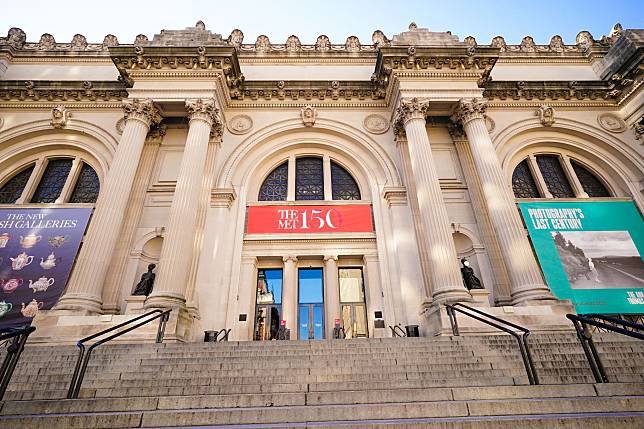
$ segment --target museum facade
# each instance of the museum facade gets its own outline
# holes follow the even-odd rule
[[[150,39],[142,34],[126,45],[110,34],[100,43],[89,43],[82,34],[63,44],[47,33],[30,43],[22,30],[13,27],[0,42],[0,234],[3,293],[0,322],[13,314],[37,325],[34,341],[70,341],[153,308],[173,308],[166,338],[181,341],[202,341],[204,331],[231,329],[229,340],[272,340],[287,332],[291,339],[331,339],[339,326],[347,338],[392,336],[392,328],[419,325],[422,336],[448,333],[444,302],[468,302],[538,329],[563,329],[566,314],[592,301],[593,288],[621,292],[635,313],[644,305],[639,258],[631,268],[609,262],[610,256],[638,259],[641,242],[644,177],[642,64],[644,31],[615,28],[599,40],[583,30],[571,45],[554,35],[548,45],[537,45],[529,35],[516,46],[497,36],[489,44],[411,25],[391,38],[376,30],[368,44],[353,36],[336,45],[324,35],[308,46],[294,36],[279,44],[263,36],[248,44],[239,29],[226,38],[207,29],[202,21],[184,30],[164,30]],[[621,250],[603,255],[573,233],[595,217],[623,223],[593,227],[594,231],[631,231],[629,237],[608,233],[603,238]],[[559,249],[561,261],[552,275],[544,262],[551,249]],[[543,249],[533,230],[547,229],[552,248]],[[77,238],[75,251],[62,253]],[[587,294],[577,302],[575,290]]]

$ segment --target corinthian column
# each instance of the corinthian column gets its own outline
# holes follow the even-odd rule
[[[97,314],[101,312],[101,296],[103,284],[120,232],[130,194],[146,137],[152,123],[158,123],[160,118],[151,100],[126,99],[123,103],[126,121],[124,130],[108,172],[103,183],[88,230],[65,294],[56,306],[56,310],[74,310]]]
[[[415,182],[416,196],[418,203],[420,225],[415,226],[422,231],[426,239],[419,241],[419,246],[427,246],[423,253],[427,256],[429,273],[425,273],[431,281],[432,289],[432,297],[435,302],[458,301],[470,301],[471,297],[464,286],[457,260],[457,256],[450,228],[450,223],[446,207],[443,198],[426,128],[426,112],[429,106],[429,102],[414,98],[410,100],[403,99],[397,113],[396,122],[403,125],[407,139],[411,172]]]
[[[221,135],[221,123],[218,117],[218,110],[213,99],[203,100],[186,100],[186,105],[189,115],[189,129],[174,193],[160,259],[157,280],[152,293],[146,301],[145,308],[172,307],[185,307],[186,289],[192,260],[196,257],[194,250],[194,238],[197,226],[197,215],[202,186],[211,131]]]
[[[511,297],[514,304],[530,300],[553,299],[548,287],[544,284],[537,264],[523,227],[510,187],[506,182],[498,157],[487,130],[484,117],[488,101],[481,99],[463,100],[462,98],[452,119],[461,123],[467,136],[492,224],[498,240],[511,283]]]

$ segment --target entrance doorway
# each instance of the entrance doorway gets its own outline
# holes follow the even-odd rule
[[[302,340],[307,339],[324,339],[324,326],[323,272],[322,268],[302,268],[298,270],[298,299],[299,303],[298,320],[298,338]]]
[[[362,268],[339,268],[340,301],[342,322],[345,332],[345,338],[364,338],[368,336],[368,331],[366,314],[365,295]]]
[[[277,339],[282,313],[282,269],[259,269],[257,279],[257,287],[255,321],[254,336],[254,340],[264,341]]]

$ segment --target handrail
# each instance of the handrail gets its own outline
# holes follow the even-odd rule
[[[229,333],[230,335],[231,330],[230,328],[228,329],[225,328],[221,330],[215,335],[215,342],[219,342],[228,341]],[[218,337],[221,335],[221,338]]]
[[[113,339],[125,334],[154,320],[160,318],[156,339],[156,343],[162,343],[166,324],[168,320],[171,309],[166,310],[156,309],[149,312],[84,338],[76,342],[79,349],[79,354],[67,395],[67,399],[77,399],[85,374],[92,351],[97,347]],[[155,314],[155,316],[127,328],[100,340],[94,343],[87,349],[87,353],[85,353],[85,342],[86,342],[123,327],[153,314]]]
[[[7,346],[7,353],[0,368],[0,400],[2,400],[22,352],[29,335],[37,329],[31,325],[26,327],[12,328],[0,330],[0,341],[7,340],[13,338],[13,341]]]
[[[394,325],[393,328],[390,324],[389,327],[392,332],[392,337],[406,337],[407,335],[399,325]],[[398,329],[400,332],[399,334],[397,331]]]
[[[637,339],[644,340],[644,325],[608,316],[600,315],[583,315],[567,314],[566,317],[571,320],[581,344],[594,377],[597,383],[606,383],[610,382],[602,362],[592,338],[592,333],[588,327],[590,325]],[[600,320],[620,325],[641,331],[641,333],[604,323]]]
[[[530,384],[535,385],[539,384],[539,380],[535,365],[530,352],[528,341],[528,337],[532,332],[524,327],[507,321],[461,303],[455,303],[453,304],[445,304],[454,336],[460,336],[456,316],[456,312],[458,312],[509,334],[517,340],[523,362]],[[509,326],[524,333],[521,335],[506,326]],[[483,316],[494,321],[487,320],[479,316]],[[478,313],[473,315],[469,312]]]

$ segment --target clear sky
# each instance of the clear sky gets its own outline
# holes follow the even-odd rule
[[[303,44],[313,44],[319,34],[327,34],[333,43],[344,43],[348,35],[357,35],[363,44],[370,44],[373,31],[380,28],[388,37],[406,30],[410,22],[415,21],[419,27],[428,27],[434,31],[451,31],[462,39],[472,34],[479,43],[488,43],[495,35],[503,35],[509,44],[518,44],[524,35],[532,35],[537,44],[547,44],[551,36],[559,33],[567,44],[574,44],[576,34],[583,29],[589,31],[597,38],[608,33],[617,21],[625,28],[644,28],[644,0],[575,0],[510,1],[506,0],[465,1],[461,0],[422,1],[344,0],[257,1],[137,0],[61,0],[26,0],[22,2],[0,0],[0,34],[5,35],[12,26],[21,27],[27,34],[27,41],[37,42],[43,33],[51,33],[59,43],[69,42],[76,33],[84,34],[89,42],[101,42],[106,34],[112,33],[123,43],[132,43],[136,35],[144,34],[151,39],[161,29],[182,29],[195,24],[198,19],[204,21],[207,29],[227,37],[235,27],[244,31],[244,43],[253,43],[258,35],[266,34],[273,43],[284,43],[291,34],[297,35]]]

